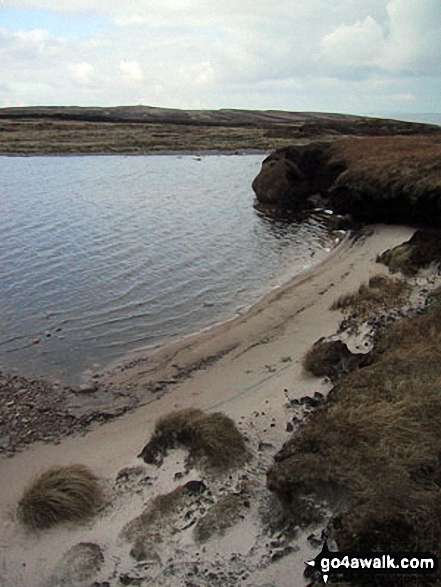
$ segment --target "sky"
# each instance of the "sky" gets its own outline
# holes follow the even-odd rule
[[[194,109],[236,108],[374,114],[393,112],[441,112],[441,0],[12,0],[0,0],[0,106],[63,105],[108,106],[141,104],[160,107]]]

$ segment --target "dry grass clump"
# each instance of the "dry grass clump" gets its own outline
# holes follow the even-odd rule
[[[441,403],[440,385],[441,381],[440,351],[441,347],[441,295],[436,295],[421,316],[402,319],[382,333],[371,364],[344,377],[330,393],[327,402],[320,405],[303,427],[290,439],[276,456],[275,463],[268,474],[268,485],[281,496],[289,509],[300,508],[303,501],[311,496],[317,496],[325,488],[344,498],[344,505],[340,504],[334,511],[334,533],[339,550],[366,551],[438,551],[441,547]]]
[[[239,466],[244,463],[248,455],[243,437],[232,420],[221,412],[206,414],[198,409],[188,408],[167,414],[157,422],[152,438],[139,455],[146,462],[152,464],[160,464],[169,449],[181,446],[186,447],[189,451],[189,461],[197,462],[209,469],[224,470]]]
[[[378,257],[378,261],[383,263],[394,273],[400,271],[406,275],[414,275],[421,269],[429,267],[433,263],[439,265],[441,262],[441,233],[437,231],[423,230],[419,230],[414,233],[410,240],[386,251]]]
[[[18,518],[23,524],[32,529],[45,529],[63,522],[77,522],[86,520],[94,515],[98,507],[102,502],[102,492],[97,478],[89,469],[82,465],[75,464],[67,466],[53,467],[36,478],[25,491],[18,504]]]
[[[336,379],[342,375],[367,364],[370,359],[370,355],[361,353],[357,354],[351,353],[345,343],[339,340],[332,341],[321,338],[313,344],[313,346],[308,350],[303,359],[303,367],[312,374],[318,377],[322,377],[326,376],[333,380]]]
[[[356,293],[351,293],[340,296],[331,306],[330,310],[349,310],[355,314],[361,319],[366,319],[381,308],[383,310],[388,310],[393,308],[399,306],[403,299],[410,289],[408,283],[402,279],[397,279],[382,275],[375,275],[369,279],[369,282],[361,285]]]

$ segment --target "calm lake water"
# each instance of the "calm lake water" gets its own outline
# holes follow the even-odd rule
[[[324,228],[312,220],[302,224],[273,221],[259,215],[253,208],[252,181],[259,171],[263,156],[167,156],[133,157],[116,156],[0,158],[0,367],[8,371],[16,368],[21,374],[54,378],[73,383],[78,382],[84,369],[101,367],[136,348],[161,344],[230,317],[285,280],[325,257],[331,241]]]

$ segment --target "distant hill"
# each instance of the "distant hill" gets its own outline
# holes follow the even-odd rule
[[[71,106],[67,107],[49,106],[0,108],[0,118],[19,119],[30,118],[112,122],[141,122],[170,123],[228,125],[249,125],[262,124],[266,125],[281,124],[298,124],[312,120],[351,121],[361,120],[363,117],[338,114],[332,114],[278,111],[274,110],[262,111],[234,109],[206,110],[187,110],[171,109],[138,105],[137,106],[97,107],[83,107]]]
[[[345,136],[387,136],[441,133],[440,126],[334,113],[290,112],[275,110],[264,111],[233,109],[207,110],[179,110],[138,105],[134,106],[103,107],[51,106],[0,108],[0,154],[10,155],[123,153],[130,154],[207,151],[236,152],[255,150],[266,152],[295,143],[321,139],[333,139]]]
[[[293,112],[277,110],[264,110],[266,111],[235,109],[203,110],[182,110],[139,105],[135,106],[100,107],[50,106],[0,108],[0,118],[17,119],[48,119],[97,122],[161,123],[178,124],[197,124],[223,126],[248,126],[299,125],[307,123],[332,123],[357,124],[377,121],[383,125],[387,119],[333,113]],[[389,123],[396,124],[390,119]]]
[[[394,119],[402,121],[421,123],[434,125],[441,125],[441,113],[415,113],[409,112],[403,113],[393,112],[389,112],[382,115],[376,115],[372,114],[372,116],[376,116],[382,118]]]

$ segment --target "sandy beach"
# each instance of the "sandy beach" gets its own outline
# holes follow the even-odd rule
[[[2,457],[0,461],[0,586],[40,587],[54,585],[96,586],[129,584],[150,585],[232,585],[294,587],[306,584],[303,574],[306,560],[320,549],[305,538],[313,532],[320,535],[321,528],[300,530],[290,541],[278,535],[270,536],[266,520],[277,517],[279,510],[277,499],[265,488],[265,475],[274,455],[292,433],[292,424],[304,417],[305,406],[292,407],[288,400],[328,392],[330,381],[305,374],[301,364],[303,356],[317,339],[334,335],[342,314],[329,308],[341,294],[354,291],[371,277],[388,269],[375,262],[378,254],[407,240],[415,232],[411,227],[376,225],[366,227],[358,238],[345,238],[324,262],[272,292],[240,316],[146,356],[138,352],[101,375],[100,384],[115,393],[135,394],[143,405],[118,419],[95,428],[81,436],[68,437],[55,444],[36,443],[11,458]],[[172,451],[159,469],[136,458],[150,437],[156,420],[171,410],[194,406],[208,412],[222,411],[232,418],[246,437],[252,457],[246,467],[221,479],[198,470],[185,471],[183,451]],[[251,484],[249,507],[228,530],[215,535],[202,545],[193,540],[192,529],[182,522],[183,510],[178,511],[172,523],[161,530],[163,537],[152,560],[138,563],[130,554],[130,545],[120,536],[124,525],[140,514],[144,505],[157,494],[164,494],[191,479],[202,479],[210,489],[214,500],[235,491],[244,480]],[[30,535],[14,521],[15,506],[25,487],[34,476],[51,466],[81,463],[91,468],[105,483],[109,504],[94,521],[79,527],[61,526],[53,530]],[[85,578],[66,571],[66,553],[77,543],[93,543],[100,547],[102,557]],[[203,501],[186,507],[187,520],[196,522],[201,510],[210,506]],[[190,583],[189,568],[196,578]]]

